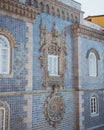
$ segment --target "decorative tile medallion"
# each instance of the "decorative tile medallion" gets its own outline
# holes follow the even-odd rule
[[[56,127],[56,125],[60,123],[63,118],[65,110],[65,107],[63,99],[60,93],[56,92],[52,92],[46,99],[45,104],[45,115],[46,119],[48,122],[48,123],[54,127]]]

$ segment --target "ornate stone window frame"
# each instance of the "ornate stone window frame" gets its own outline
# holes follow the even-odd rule
[[[9,106],[7,102],[4,102],[0,101],[0,108],[3,108],[5,111],[5,129],[2,130],[9,130],[10,118],[10,110]]]
[[[43,86],[45,89],[50,88],[50,93],[46,100],[44,104],[44,113],[47,121],[51,126],[56,127],[56,125],[60,123],[63,118],[65,110],[65,106],[64,101],[60,92],[60,89],[64,88],[65,84],[64,83],[64,78],[66,67],[66,62],[67,64],[66,58],[67,52],[66,41],[66,37],[65,33],[59,34],[58,31],[56,24],[54,22],[53,25],[52,32],[48,32],[45,25],[44,27],[41,20],[40,27],[40,46],[41,44],[40,51],[42,52],[40,58],[39,56],[40,63],[41,61],[41,66],[44,72],[43,77]],[[58,57],[58,75],[49,75],[48,68],[48,57],[49,55],[53,55]],[[53,109],[54,107],[54,111],[53,113]]]
[[[15,39],[11,33],[6,29],[0,28],[0,36],[2,36],[6,38],[7,39],[10,46],[10,65],[9,74],[0,74],[0,78],[5,77],[12,77],[13,71],[13,58],[14,48],[17,47]]]
[[[58,55],[50,55],[49,53],[48,58],[48,70],[49,76],[56,76],[54,77],[59,76],[58,73],[59,75],[59,59]]]
[[[51,87],[55,84],[58,85],[63,88],[64,86],[64,77],[66,66],[66,62],[67,64],[65,56],[67,55],[66,42],[66,38],[65,33],[59,34],[58,35],[58,31],[55,23],[54,22],[52,32],[48,32],[46,28],[46,26],[43,26],[41,21],[40,28],[40,33],[41,31],[40,38],[40,42],[41,46],[40,51],[43,52],[43,56],[42,54],[39,58],[41,62],[41,67],[43,68],[44,72],[43,82],[43,86],[46,90],[47,87]],[[59,66],[58,67],[58,76],[50,76],[48,70],[48,64],[47,59],[48,61],[48,55],[57,55],[58,57]]]

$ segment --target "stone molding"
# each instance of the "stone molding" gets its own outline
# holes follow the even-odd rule
[[[74,35],[74,44],[73,42],[74,47],[73,50],[74,48],[73,52],[74,50],[73,59],[74,66],[73,64],[74,76],[74,84],[73,82],[75,89],[79,89],[79,64],[78,64],[80,59],[78,53],[78,41],[79,41],[78,37],[79,33],[78,34],[79,29],[78,31],[79,27],[78,29],[78,24],[74,25],[76,26],[72,26],[72,30]]]
[[[27,116],[23,118],[23,121],[26,125],[26,130],[32,130],[32,97],[33,99],[32,95],[24,95],[24,99],[27,101],[27,105],[23,106],[23,110],[26,114]]]
[[[0,107],[1,107],[5,109],[5,130],[9,130],[10,117],[10,110],[9,106],[7,102],[4,102],[0,101]]]
[[[25,91],[32,91],[33,79],[33,56],[32,58],[33,50],[33,38],[30,36],[33,36],[33,24],[31,23],[26,22],[28,23],[26,23],[27,29],[28,30],[26,34],[27,42],[26,46],[28,51],[27,56],[26,54],[26,58],[28,62],[26,64],[26,69],[28,70],[28,74],[26,76],[26,80],[28,81],[26,86],[25,87]],[[23,107],[24,112],[28,113],[27,114],[27,116],[23,119],[24,123],[28,124],[26,126],[26,130],[31,130],[32,128],[32,95],[28,94],[23,96],[25,97],[24,98],[27,102],[28,103],[24,106]]]
[[[102,42],[104,42],[104,31],[100,30],[95,30],[97,29],[90,28],[86,26],[78,24],[76,24],[72,26],[73,32],[75,36],[84,36],[88,38],[94,38]]]
[[[15,14],[16,16],[14,17],[19,16],[30,19],[33,21],[39,13],[44,12],[49,13],[47,14],[51,14],[60,18],[64,20],[70,21],[73,22],[79,22],[80,20],[80,13],[81,11],[76,9],[76,10],[71,7],[68,6],[58,1],[55,1],[51,0],[53,1],[47,0],[43,1],[43,0],[40,1],[36,0],[31,0],[29,3],[25,2],[25,4],[20,3],[12,0],[1,0],[0,3],[0,8],[1,12],[3,10],[4,12],[4,10],[8,13],[8,12],[11,13],[7,15],[11,16],[9,15],[11,14]],[[54,8],[54,13],[52,13],[52,11]],[[48,11],[47,9],[48,6]],[[35,1],[35,5],[34,3]]]
[[[38,12],[35,8],[30,7],[32,6],[27,6],[19,3],[15,1],[9,0],[0,0],[0,10],[4,10],[3,11],[5,10],[7,12],[14,13],[12,14],[23,16],[21,17],[26,17],[32,20],[36,19],[36,14],[37,16]]]
[[[31,23],[26,23],[27,29],[26,35],[27,41],[26,47],[28,51],[27,56],[26,54],[26,58],[28,62],[26,62],[26,69],[28,70],[28,74],[26,75],[26,79],[28,82],[25,89],[26,91],[29,90],[31,91],[32,90],[33,80],[33,76],[32,78],[33,74],[33,37],[32,39],[33,33],[33,24]]]
[[[43,94],[47,94],[50,92],[46,90],[34,90],[36,91],[31,90],[33,91],[19,92],[4,92],[0,93],[0,97],[5,97],[10,96],[8,97],[13,96],[19,96],[30,95],[34,95],[35,94],[36,95],[41,94],[45,93]],[[100,91],[104,92],[104,89],[99,89],[101,90],[97,89],[91,89],[87,90],[89,89],[86,90],[82,89],[77,91],[91,92]],[[68,90],[64,89],[62,90],[61,91],[61,92],[66,93],[73,92],[74,94],[75,90],[73,89],[70,90],[66,89]]]
[[[75,91],[76,97],[75,95],[76,99],[75,97],[76,101],[75,99],[76,103],[76,129],[79,130],[85,130],[84,121],[85,119],[83,114],[84,112],[84,106],[83,108],[84,103],[83,94],[84,96],[84,91]]]
[[[84,112],[84,106],[83,108],[84,104],[84,100],[83,97],[84,93],[85,92],[81,91],[79,93],[79,130],[85,130],[84,121],[85,119],[83,114]]]
[[[87,129],[86,127],[86,130],[99,130],[103,128],[104,130],[104,124],[100,124],[102,125],[98,125]]]
[[[41,94],[45,93],[43,94],[48,94],[50,92],[46,90],[34,90],[36,91],[31,90],[33,91],[20,92],[6,92],[0,93],[0,97],[3,97],[10,96],[8,97],[13,96],[19,96],[30,95],[34,95],[35,94],[36,95]],[[75,90],[63,90],[65,89],[61,90],[61,92],[67,93],[71,92],[75,92]]]
[[[91,48],[90,51],[89,49],[86,55],[86,58],[88,58],[90,53],[93,52],[96,56],[97,60],[100,60],[100,57],[98,53],[95,49]]]
[[[0,35],[4,35],[9,41],[11,47],[17,47],[15,38],[14,37],[7,29],[0,28]]]
[[[39,10],[41,12],[45,12],[49,14],[53,14],[52,15],[60,18],[67,21],[75,22],[79,22],[80,20],[80,12],[82,11],[73,8],[67,5],[66,5],[63,3],[57,0],[38,0],[40,1],[36,0],[31,0],[31,2],[27,3],[31,6],[37,8],[37,10]],[[70,17],[74,16],[73,17],[73,18]],[[64,17],[63,15],[64,13]]]
[[[40,56],[39,59],[41,63],[41,67],[43,68],[44,72],[43,82],[43,86],[46,90],[47,87],[51,87],[55,84],[56,84],[63,88],[64,86],[64,76],[66,68],[66,64],[67,62],[65,58],[65,57],[67,54],[66,42],[66,38],[64,33],[62,34],[58,34],[58,32],[57,28],[55,24],[54,23],[52,32],[48,32],[45,25],[44,27],[41,22],[40,27],[40,33],[41,31],[40,38],[40,42],[41,46],[40,51],[43,52],[43,55]],[[59,68],[58,66],[59,71],[58,76],[49,76],[48,67],[48,61],[47,63],[48,56],[49,54],[58,55],[59,63]]]

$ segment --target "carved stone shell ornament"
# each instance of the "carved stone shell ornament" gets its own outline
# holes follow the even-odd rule
[[[52,93],[46,98],[45,105],[45,115],[46,119],[51,126],[56,127],[56,125],[60,123],[63,118],[65,110],[65,107],[64,102],[61,95],[59,94],[52,94]]]

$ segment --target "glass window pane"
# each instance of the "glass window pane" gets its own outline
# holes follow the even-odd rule
[[[96,63],[96,58],[95,54],[91,52],[89,55],[89,75],[92,76],[96,76],[97,74],[97,69],[96,66],[97,68]]]
[[[54,76],[58,75],[58,56],[56,55],[49,55],[48,58],[48,67],[49,75],[53,75]]]
[[[97,99],[94,95],[92,98],[91,96],[91,104],[90,102],[91,106],[91,114],[97,114],[98,112],[98,106]]]
[[[8,56],[8,49],[2,49],[1,52],[1,63],[2,61],[1,66],[2,69],[1,70],[2,73],[7,73],[8,71],[8,59],[9,61]]]
[[[0,47],[4,47],[9,48],[9,42],[5,36],[4,35],[0,35]]]
[[[0,73],[3,74],[9,74],[10,64],[10,48],[8,40],[4,37],[5,36],[0,35]]]

